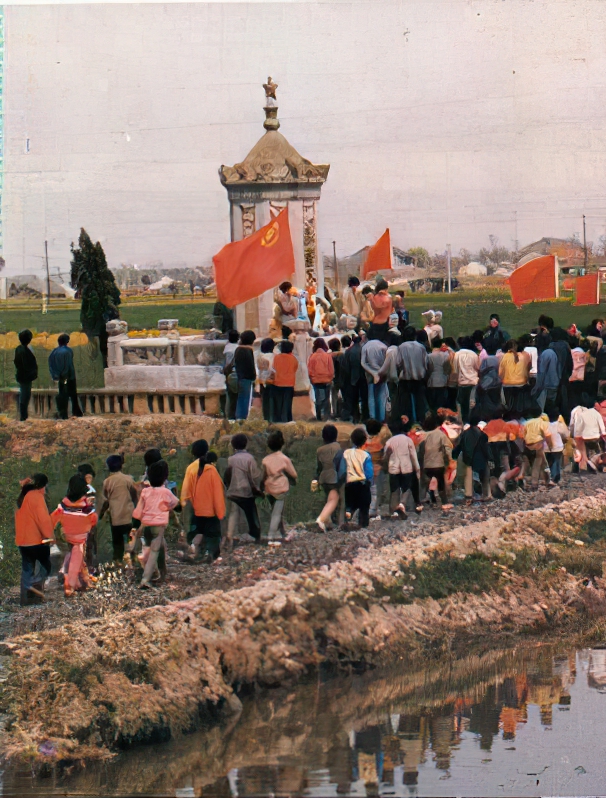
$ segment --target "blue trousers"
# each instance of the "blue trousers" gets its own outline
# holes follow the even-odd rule
[[[250,407],[253,382],[251,379],[242,379],[238,378],[238,390],[235,416],[237,420],[245,420],[248,416]]]
[[[388,386],[384,381],[379,383],[369,383],[368,388],[368,401],[370,418],[383,422],[386,416],[386,404],[388,396]]]

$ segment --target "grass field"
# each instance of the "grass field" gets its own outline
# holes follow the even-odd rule
[[[487,326],[491,312],[499,313],[502,325],[512,336],[517,336],[535,326],[540,314],[545,313],[553,317],[557,326],[567,326],[573,322],[583,329],[592,319],[606,314],[606,305],[575,308],[569,299],[529,304],[518,310],[512,303],[507,290],[495,288],[458,291],[452,294],[410,295],[404,301],[410,312],[411,324],[423,326],[422,312],[428,309],[441,310],[444,315],[442,323],[446,335],[459,336]],[[181,326],[197,329],[209,328],[214,300],[148,302],[130,302],[121,306],[121,314],[132,329],[156,328],[158,318],[178,318]],[[80,329],[79,304],[69,308],[51,309],[44,316],[40,310],[20,306],[6,301],[0,305],[0,332],[15,331],[28,327],[37,332],[59,333],[63,331],[72,332]],[[104,384],[100,357],[92,362],[87,347],[76,347],[75,354],[79,385],[89,387],[99,387]],[[13,353],[0,350],[0,385],[14,385]],[[45,387],[51,384],[46,365],[48,352],[41,350],[36,352],[40,369],[39,387]]]

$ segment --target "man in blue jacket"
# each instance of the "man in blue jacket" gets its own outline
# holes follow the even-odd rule
[[[48,361],[49,369],[52,379],[58,383],[58,393],[56,401],[59,419],[68,419],[68,404],[71,399],[73,416],[82,417],[83,413],[80,407],[77,392],[76,376],[72,349],[67,346],[71,338],[66,334],[61,334],[58,339],[58,347],[51,352]]]

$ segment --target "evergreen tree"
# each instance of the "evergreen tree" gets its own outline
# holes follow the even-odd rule
[[[71,286],[77,291],[76,295],[81,301],[81,312],[80,317],[83,330],[91,341],[98,339],[105,367],[107,367],[107,340],[106,325],[107,321],[117,318],[119,314],[117,307],[120,303],[120,291],[108,266],[104,252],[100,243],[93,244],[89,235],[82,227],[77,248],[71,245],[72,260],[71,265]]]

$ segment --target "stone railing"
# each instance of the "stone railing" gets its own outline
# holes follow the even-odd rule
[[[220,390],[196,391],[175,391],[135,392],[103,388],[97,389],[81,389],[78,394],[82,411],[91,415],[114,414],[133,414],[137,415],[154,414],[185,415],[221,415],[221,395],[225,392]],[[57,389],[33,389],[28,413],[33,417],[54,418],[57,412],[56,405]],[[14,417],[18,415],[18,400],[19,390],[15,388],[0,390],[0,408],[2,412]]]

